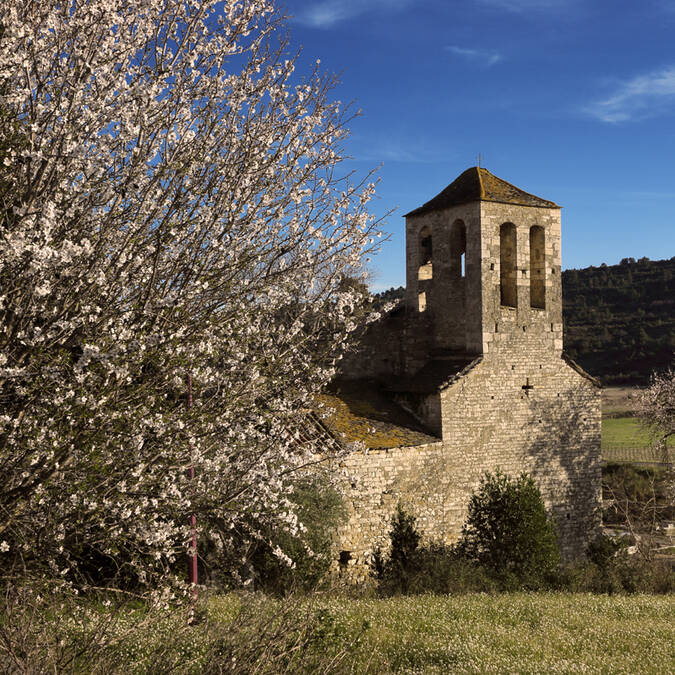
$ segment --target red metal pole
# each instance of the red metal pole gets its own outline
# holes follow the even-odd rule
[[[188,576],[192,589],[193,600],[196,601],[198,593],[198,588],[197,543],[196,518],[194,511],[190,516],[190,522],[192,529],[191,547],[192,553],[188,559]],[[192,382],[191,373],[187,374],[187,407],[189,411],[192,406]],[[194,481],[194,467],[192,453],[191,451],[190,463],[188,473],[190,480]]]

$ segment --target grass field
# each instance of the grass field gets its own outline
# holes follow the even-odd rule
[[[608,462],[629,462],[643,464],[658,464],[666,460],[673,461],[672,457],[675,456],[675,439],[671,438],[668,444],[669,452],[669,457],[665,458],[662,450],[654,445],[648,432],[643,429],[634,417],[602,417],[602,455],[604,460]]]
[[[487,595],[402,597],[387,599],[334,599],[321,603],[333,617],[336,634],[353,635],[363,625],[367,626],[349,657],[341,665],[339,672],[370,673],[579,673],[675,673],[675,596],[638,596],[626,597],[548,593],[519,593],[494,596]],[[232,616],[232,600],[229,596],[212,601],[210,612],[212,618]]]
[[[605,387],[602,392],[602,457],[607,462],[627,462],[641,464],[659,464],[664,462],[663,450],[653,446],[653,439],[648,432],[643,429],[634,415],[635,401],[639,394],[639,389],[634,387]],[[675,448],[675,439],[670,439],[669,448]],[[675,451],[671,450],[669,461],[673,461]]]
[[[636,418],[632,417],[622,417],[618,418],[603,418],[602,423],[602,448],[632,448],[649,446],[653,440],[649,433],[642,427]],[[675,440],[671,438],[669,445],[675,444]]]
[[[145,675],[151,673],[201,674],[257,672],[261,675],[288,673],[372,674],[384,673],[675,673],[675,595],[594,595],[557,592],[396,597],[385,599],[325,595],[280,601],[258,593],[235,593],[204,598],[196,623],[188,623],[186,612],[176,608],[149,613],[139,606],[115,610],[83,604],[80,611],[64,613],[52,604],[49,616],[16,606],[11,616],[0,616],[0,653],[9,672],[65,672],[86,675]]]

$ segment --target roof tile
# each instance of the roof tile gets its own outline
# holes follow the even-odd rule
[[[417,216],[425,213],[472,202],[483,201],[505,203],[526,206],[550,208],[560,208],[557,204],[526,192],[490,173],[487,169],[480,167],[471,167],[465,171],[441,192],[432,199],[416,209],[406,214],[406,216]]]

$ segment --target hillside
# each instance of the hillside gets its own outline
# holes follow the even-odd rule
[[[639,261],[629,258],[616,265],[567,270],[562,273],[565,338],[565,351],[587,371],[597,377],[605,384],[647,384],[651,372],[665,368],[673,363],[675,351],[675,259],[654,261],[642,257]],[[405,288],[390,289],[375,296],[377,305],[404,297]]]
[[[616,265],[567,270],[563,272],[563,310],[565,329],[565,350],[579,364],[606,384],[624,383],[646,384],[652,371],[662,369],[673,363],[675,344],[675,259],[654,261],[643,258],[637,261],[629,258]]]

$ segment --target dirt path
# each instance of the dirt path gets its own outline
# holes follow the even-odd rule
[[[632,416],[635,403],[635,399],[639,391],[639,387],[605,387],[602,391],[602,409],[603,415],[616,416]]]

